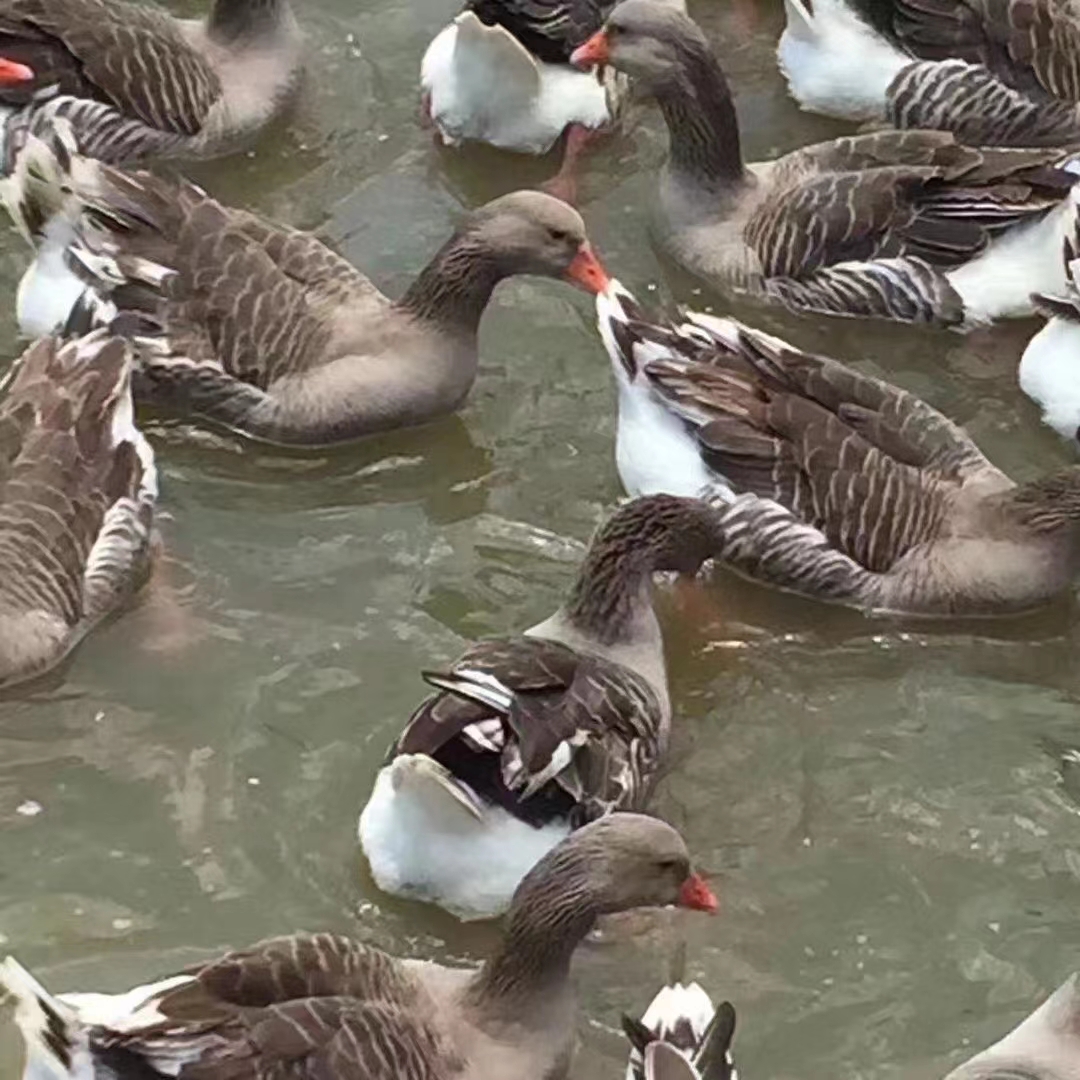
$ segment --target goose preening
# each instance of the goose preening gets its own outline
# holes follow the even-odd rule
[[[1065,239],[1063,257],[1067,278],[1064,291],[1054,295],[1037,294],[1034,299],[1037,310],[1047,318],[1046,325],[1035,334],[1025,349],[1019,367],[1020,388],[1041,407],[1044,421],[1065,438],[1075,442],[1080,441],[1080,287],[1080,206],[1074,197],[1074,231]]]
[[[743,163],[738,123],[728,84],[700,29],[687,16],[654,0],[625,0],[615,8],[602,29],[573,55],[582,64],[605,62],[627,73],[657,100],[670,132],[670,153],[660,179],[660,230],[671,255],[694,274],[719,286],[761,295],[799,311],[969,327],[1000,317],[1032,313],[1031,292],[1059,292],[1065,285],[1059,250],[1071,213],[1065,197],[1076,179],[1057,150],[964,148],[949,132],[889,131],[839,139],[792,152],[771,162]]]
[[[28,348],[4,380],[0,405],[0,685],[6,686],[41,674],[58,665],[93,627],[120,607],[147,579],[157,481],[153,453],[133,420],[130,347],[122,340],[100,331],[66,343],[45,337]]]
[[[237,140],[256,132],[280,112],[298,81],[301,61],[301,36],[288,0],[214,0],[206,20],[177,19],[158,7],[115,0],[0,0],[0,55],[25,67],[24,78],[4,80],[0,70],[0,164],[8,168],[27,133],[61,116],[70,121],[82,153],[114,163],[154,157],[218,154],[236,149]]]
[[[673,982],[660,990],[639,1021],[624,1014],[622,1025],[632,1047],[625,1080],[737,1080],[738,1075],[731,1049],[736,1023],[734,1006],[725,1001],[715,1008],[708,995],[698,983]]]
[[[869,611],[945,616],[1002,614],[1033,608],[1068,590],[1080,568],[1080,465],[1064,468],[1019,485],[991,464],[963,430],[913,394],[730,320],[690,313],[682,325],[650,323],[617,284],[598,301],[599,322],[620,384],[619,469],[630,493],[691,490],[708,495],[722,512],[715,558],[743,575],[786,590]]]
[[[272,939],[124,994],[50,994],[10,957],[0,967],[0,985],[16,1002],[15,1016],[28,1047],[26,1080],[161,1080],[185,1076],[205,1080],[515,1080],[558,1079],[566,1074],[575,1041],[575,1005],[569,970],[572,954],[600,916],[643,906],[678,906],[713,912],[717,902],[707,884],[694,872],[680,834],[661,821],[636,814],[613,814],[578,830],[536,865],[516,890],[501,944],[479,970],[449,968],[427,961],[395,958],[354,940],[329,934],[297,935]]]
[[[255,439],[281,444],[323,446],[422,422],[452,412],[463,402],[476,376],[478,323],[497,283],[517,273],[562,278],[595,293],[606,286],[607,276],[588,244],[582,219],[571,207],[546,194],[522,191],[502,197],[469,214],[398,301],[391,302],[363,274],[312,235],[221,204],[191,183],[120,170],[68,152],[62,127],[47,142],[32,135],[0,192],[20,228],[40,250],[18,287],[19,324],[28,334],[66,325],[74,310],[133,332],[137,350],[136,398],[177,416],[203,420]]]
[[[988,1080],[992,1078],[1024,1078],[1028,1080],[1080,1080],[1080,974],[1074,974],[1039,1007],[1001,1040],[950,1072],[944,1080]]]
[[[979,145],[1063,145],[1080,143],[1080,84],[1076,80],[1075,59],[1080,50],[1080,7],[1070,2],[1019,0],[785,0],[787,24],[778,46],[778,58],[792,95],[805,109],[843,118],[880,121],[899,128],[934,128],[952,131],[964,142]]]
[[[556,189],[570,197],[574,187],[574,167],[591,134],[611,126],[622,104],[626,82],[609,69],[578,70],[569,63],[571,53],[599,28],[615,0],[470,0],[463,11],[435,37],[426,51],[421,66],[422,108],[448,146],[474,140],[507,150],[533,154],[543,154],[566,132],[566,144],[562,169],[554,182]]]
[[[652,574],[664,570],[695,573],[714,551],[716,512],[702,501],[659,496],[635,501],[617,511],[596,533],[567,601],[555,614],[518,636],[482,641],[470,647],[446,672],[425,672],[424,679],[439,691],[416,709],[381,770],[359,823],[359,838],[377,884],[386,891],[436,903],[462,918],[492,917],[504,910],[518,883],[538,860],[580,825],[616,809],[641,809],[647,800],[668,741],[671,711],[660,628],[652,606]]]

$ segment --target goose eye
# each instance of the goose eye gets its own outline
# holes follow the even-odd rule
[[[560,229],[550,228],[549,230],[549,236],[554,240],[558,242],[564,242],[570,239],[568,232]]]

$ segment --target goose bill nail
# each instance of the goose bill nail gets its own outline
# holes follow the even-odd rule
[[[695,873],[685,880],[681,888],[679,898],[679,906],[695,910],[705,911],[713,915],[718,910],[719,904],[717,898],[709,886],[701,876]]]
[[[602,293],[609,288],[611,279],[590,247],[586,244],[581,247],[565,272],[566,279],[575,283],[592,293]]]
[[[571,65],[581,68],[587,68],[599,64],[607,62],[609,58],[608,41],[604,31],[599,31],[591,37],[583,44],[573,51],[570,58]]]
[[[10,85],[33,81],[35,77],[34,72],[30,67],[21,63],[0,57],[0,85]]]

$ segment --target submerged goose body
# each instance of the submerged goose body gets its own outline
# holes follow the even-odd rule
[[[598,305],[613,363],[632,374],[628,386],[683,422],[686,455],[694,450],[713,481],[713,499],[722,509],[717,559],[743,575],[786,590],[871,611],[929,615],[1002,614],[1035,607],[1068,590],[1080,568],[1080,467],[1069,467],[1019,486],[991,464],[964,431],[914,395],[733,321],[694,314],[681,326],[650,323],[614,290]],[[630,457],[647,454],[649,429],[639,426],[626,434],[642,444]],[[671,476],[672,489],[681,490],[681,477]]]
[[[688,17],[653,0],[625,0],[610,15],[603,29],[574,54],[581,63],[608,62],[645,87],[661,106],[670,134],[670,156],[659,181],[660,229],[670,254],[694,274],[723,288],[755,294],[802,312],[880,318],[967,328],[1000,317],[1031,314],[1031,292],[1061,289],[1065,277],[1058,252],[1071,219],[1067,196],[1076,179],[1063,152],[1052,149],[976,149],[960,145],[951,133],[935,131],[890,131],[844,138],[798,150],[774,161],[743,164],[737,119],[728,84],[701,31]]]
[[[711,553],[713,511],[703,503],[661,496],[624,506],[601,528],[590,547],[569,600],[558,612],[519,636],[476,643],[446,671],[424,675],[438,691],[415,711],[381,771],[359,822],[359,838],[377,884],[386,891],[434,902],[462,918],[487,918],[503,912],[517,884],[537,860],[580,825],[617,809],[640,809],[647,800],[668,741],[670,710],[661,634],[651,603],[651,575],[667,568],[694,572]]]
[[[26,1080],[157,1080],[189,1076],[207,1080],[532,1080],[565,1076],[575,1039],[575,1005],[568,971],[573,952],[599,916],[642,906],[677,904],[692,909],[715,911],[716,901],[705,882],[691,871],[685,844],[670,825],[637,815],[620,813],[581,830],[537,866],[516,892],[502,943],[479,970],[449,968],[427,961],[397,959],[352,939],[330,934],[300,934],[272,939],[124,994],[51,994],[10,957],[0,965],[0,986],[16,1002],[15,1016],[28,1047]]]
[[[1,160],[8,169],[28,132],[42,129],[60,116],[70,123],[83,154],[114,163],[160,157],[219,154],[236,148],[236,140],[257,131],[282,110],[298,81],[301,61],[301,35],[287,0],[214,0],[206,20],[176,19],[159,8],[116,0],[1,0],[0,5],[0,56],[26,66],[26,79],[0,89],[3,110]]]
[[[40,675],[59,664],[94,626],[121,607],[146,581],[157,483],[153,453],[133,420],[130,349],[121,339],[99,332],[64,344],[53,338],[40,339],[17,360],[5,381],[0,406],[0,687]]]
[[[568,64],[570,52],[599,26],[607,6],[593,3],[522,4],[520,0],[496,0],[467,9],[437,35],[424,56],[421,69],[421,85],[427,111],[443,140],[452,146],[467,141],[484,142],[502,149],[534,154],[547,152],[568,127],[576,125],[595,131],[613,121],[621,91],[611,72],[579,71]],[[549,26],[556,33],[544,33]]]
[[[1068,0],[785,0],[787,24],[778,46],[778,58],[792,94],[805,109],[845,118],[880,121],[899,128],[949,129],[967,144],[1012,146],[1069,145],[1080,143],[1080,87],[1075,74],[1075,58],[1080,50],[1080,4]]]
[[[421,423],[454,410],[463,402],[476,376],[478,324],[496,284],[515,273],[530,273],[565,279],[594,292],[606,285],[607,277],[589,247],[580,216],[564,202],[538,192],[515,192],[473,212],[396,303],[389,300],[361,273],[312,234],[288,228],[218,202],[190,183],[116,169],[68,152],[60,129],[47,142],[31,137],[2,193],[11,213],[40,252],[19,287],[19,324],[29,334],[64,326],[74,311],[106,325],[124,324],[137,343],[137,397],[173,416],[200,420],[261,441],[302,446],[324,446],[376,432]]]

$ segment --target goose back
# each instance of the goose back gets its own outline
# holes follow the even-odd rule
[[[616,0],[468,0],[467,9],[473,11],[486,25],[498,25],[507,30],[539,60],[552,64],[566,64],[573,50],[599,29]]]
[[[115,609],[142,584],[147,573],[156,480],[152,451],[133,424],[130,386],[131,356],[126,344],[101,332],[65,345],[53,338],[41,339],[27,350],[6,382],[4,402],[0,406],[0,685],[30,677],[56,665],[90,628]]]

